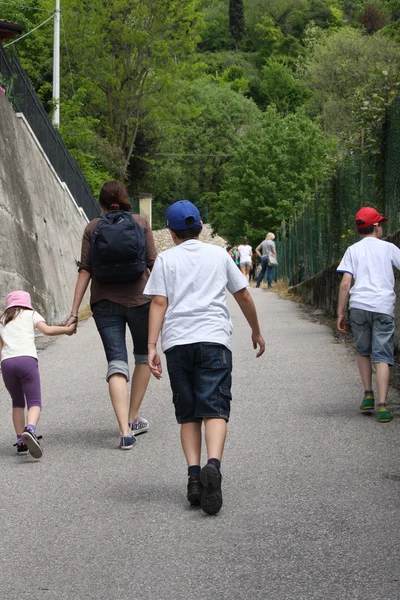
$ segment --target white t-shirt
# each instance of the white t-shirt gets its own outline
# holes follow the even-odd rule
[[[35,337],[34,329],[39,322],[45,322],[45,320],[38,312],[27,309],[23,309],[15,319],[9,322],[6,326],[0,323],[0,336],[3,342],[3,346],[1,352],[1,362],[6,359],[22,356],[29,356],[37,358],[37,353],[34,339]]]
[[[349,247],[343,257],[337,269],[341,273],[350,273],[356,281],[350,290],[350,309],[353,308],[386,314],[394,317],[394,310],[396,297],[394,289],[395,280],[394,279],[393,266],[400,270],[400,249],[393,244],[374,237],[366,237],[357,243]]]
[[[252,247],[249,245],[240,245],[238,246],[239,258],[239,264],[247,263],[251,264],[252,260]]]
[[[248,286],[248,282],[229,255],[223,248],[195,240],[188,240],[175,247],[167,250],[158,255],[144,291],[145,295],[158,295],[168,298],[168,306],[162,326],[161,337],[162,350],[165,351],[174,346],[202,342],[212,342],[221,344],[231,349],[232,324],[226,302],[226,288],[233,294]]]

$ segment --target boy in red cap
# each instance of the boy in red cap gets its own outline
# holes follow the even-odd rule
[[[394,310],[396,297],[394,289],[394,279],[393,266],[400,270],[400,250],[396,245],[382,240],[383,234],[382,223],[388,220],[372,207],[362,207],[355,216],[355,224],[362,239],[348,248],[336,271],[344,274],[340,285],[337,314],[337,328],[342,334],[346,333],[345,307],[350,293],[350,320],[356,347],[358,365],[364,389],[364,397],[360,407],[362,411],[372,411],[375,407],[374,393],[372,389],[372,362],[375,366],[378,401],[378,422],[388,422],[393,418],[387,404],[387,398],[389,383],[389,366],[393,366],[394,352]],[[351,286],[353,278],[355,284]]]

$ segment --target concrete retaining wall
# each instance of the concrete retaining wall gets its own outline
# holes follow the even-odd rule
[[[324,311],[326,315],[336,318],[337,303],[339,287],[342,275],[336,274],[337,262],[311,278],[295,286],[291,287],[289,291],[301,297],[306,303],[314,306]],[[395,313],[396,326],[395,343],[396,347],[400,348],[400,277],[397,272],[395,288],[398,300],[396,304]],[[386,239],[400,247],[400,231],[386,238]]]
[[[11,290],[22,289],[31,293],[33,305],[51,323],[62,323],[70,312],[77,273],[77,262],[80,256],[82,234],[87,222],[86,214],[76,204],[67,187],[60,179],[52,167],[23,115],[16,115],[5,96],[0,93],[0,222],[2,239],[0,245],[0,308],[4,306],[6,294]],[[89,305],[86,297],[81,308]]]

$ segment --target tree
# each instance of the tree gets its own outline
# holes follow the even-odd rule
[[[149,152],[140,157],[148,166],[147,173],[140,183],[142,188],[151,190],[154,198],[155,212],[155,220],[161,224],[167,205],[176,200],[187,198],[196,203],[212,204],[221,188],[224,168],[233,150],[250,127],[260,126],[262,122],[262,114],[253,102],[234,91],[228,85],[205,79],[193,82],[177,81],[176,85],[179,90],[179,97],[175,113],[171,114],[167,121],[149,123],[147,132]]]
[[[242,40],[244,36],[245,32],[245,26],[244,11],[243,0],[229,0],[229,28],[232,36],[235,41],[236,47],[236,52],[238,52],[238,42]]]
[[[330,159],[333,149],[332,143],[324,134],[321,128],[307,117],[303,110],[285,117],[271,107],[266,111],[262,127],[252,127],[240,139],[226,168],[226,174],[217,204],[211,214],[211,222],[218,232],[228,238],[231,243],[235,243],[242,235],[246,235],[253,244],[264,238],[265,231],[279,228],[283,219],[289,220],[297,208],[309,199],[315,186],[315,180],[324,181],[334,163]]]
[[[310,114],[321,120],[326,131],[339,135],[346,140],[353,134],[358,125],[355,116],[360,97],[366,100],[374,94],[384,95],[391,86],[391,82],[400,80],[400,47],[390,39],[378,34],[370,36],[364,35],[359,31],[346,27],[328,36],[323,36],[311,50],[311,54],[306,60],[304,84],[314,92],[310,104]]]
[[[115,0],[111,3],[103,0],[94,3],[80,0],[66,0],[66,17],[68,21],[70,54],[72,69],[77,73],[78,81],[90,94],[90,104],[104,124],[104,134],[112,144],[120,147],[124,153],[128,165],[135,147],[135,141],[142,122],[147,119],[158,105],[160,97],[182,67],[181,58],[193,51],[198,40],[196,0]]]

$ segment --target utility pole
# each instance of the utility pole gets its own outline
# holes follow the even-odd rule
[[[61,13],[60,8],[60,0],[56,0],[56,7],[54,17],[54,37],[53,60],[53,100],[54,104],[53,125],[59,128],[60,122],[60,109],[59,105],[60,101],[60,17]]]

